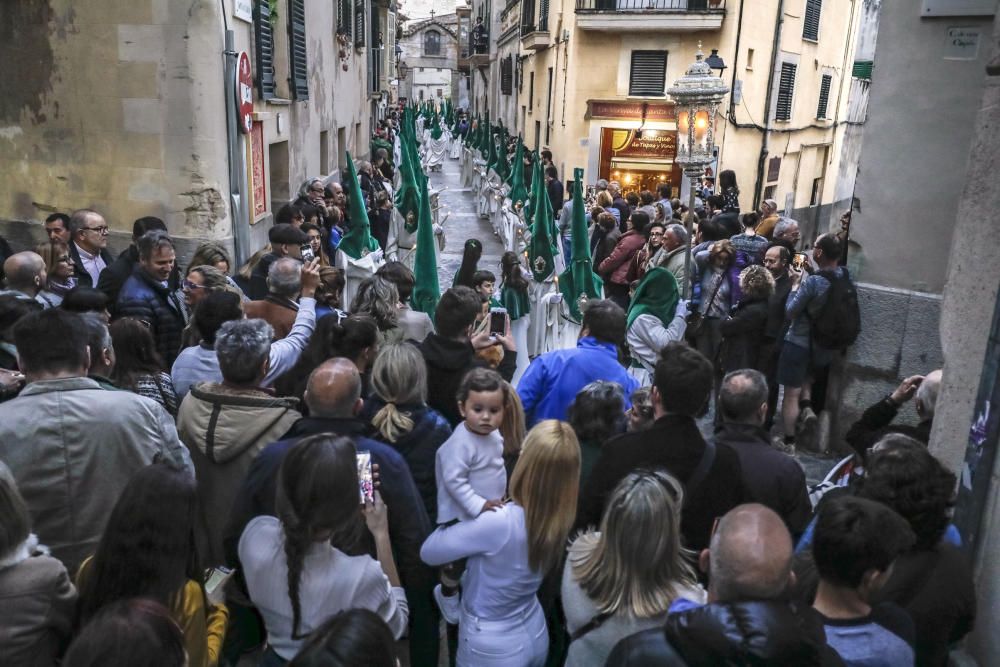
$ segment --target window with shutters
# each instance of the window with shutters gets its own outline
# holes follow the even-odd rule
[[[508,56],[501,61],[500,66],[500,89],[502,94],[507,95],[511,95],[513,92],[513,60],[512,56]]]
[[[828,119],[827,110],[832,80],[832,75],[823,75],[822,77],[818,104],[816,116],[817,119]]]
[[[549,27],[549,0],[541,0],[539,7],[539,11],[538,30],[544,32],[548,31]]]
[[[276,97],[274,70],[274,41],[268,0],[258,0],[254,5],[254,20],[257,84],[259,96],[263,101]]]
[[[441,33],[436,30],[429,30],[424,33],[424,55],[429,56],[436,56],[441,54]]]
[[[814,41],[818,41],[820,18],[821,12],[822,0],[806,0],[803,23],[803,30],[802,37],[807,40]]]
[[[365,0],[355,0],[354,15],[354,42],[356,47],[361,47],[365,46],[365,41],[366,4]]]
[[[780,121],[787,121],[791,118],[795,79],[797,65],[793,63],[783,62],[781,66],[778,91],[774,114],[774,119]]]
[[[667,51],[631,51],[631,58],[629,96],[663,96],[665,91]]]
[[[337,0],[337,33],[350,37],[352,34],[354,21],[353,10],[353,6],[354,0]]]
[[[305,26],[305,0],[289,0],[289,19],[288,23],[289,43],[290,85],[296,100],[308,100],[308,80],[307,57]]]

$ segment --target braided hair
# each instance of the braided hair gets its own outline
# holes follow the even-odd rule
[[[282,523],[287,570],[288,593],[293,612],[292,639],[301,639],[309,633],[299,633],[301,621],[300,585],[305,554],[313,543],[330,540],[354,532],[360,522],[358,480],[355,444],[350,438],[328,434],[320,434],[303,439],[295,444],[285,457],[280,469],[276,502],[278,517]]]

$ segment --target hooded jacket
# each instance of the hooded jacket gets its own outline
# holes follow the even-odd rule
[[[179,436],[190,451],[198,480],[199,516],[196,521],[200,553],[208,564],[224,563],[222,543],[223,529],[235,496],[254,458],[267,445],[279,439],[301,416],[296,410],[299,401],[293,398],[276,398],[262,390],[236,390],[212,383],[201,383],[192,387],[180,406],[177,422]]]
[[[814,610],[780,601],[749,601],[730,603],[716,603],[669,615],[665,626],[637,633],[618,643],[605,664],[609,667],[643,667],[767,665],[794,665],[798,667],[820,667],[844,665],[835,651],[826,644],[825,631],[822,619]]]

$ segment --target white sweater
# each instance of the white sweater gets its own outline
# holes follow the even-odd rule
[[[507,481],[503,458],[503,439],[497,430],[485,436],[470,432],[463,421],[454,430],[451,436],[437,449],[435,469],[438,508],[437,520],[440,525],[456,519],[466,521],[478,517],[486,500],[498,500],[504,497]]]

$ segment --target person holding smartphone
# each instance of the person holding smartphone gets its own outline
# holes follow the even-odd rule
[[[321,433],[301,440],[287,452],[278,474],[277,516],[258,516],[248,523],[238,543],[239,556],[250,596],[263,618],[268,634],[268,647],[260,664],[266,667],[284,665],[296,655],[310,633],[331,617],[347,609],[369,609],[387,623],[395,640],[400,638],[408,626],[408,604],[395,564],[389,533],[386,507],[377,490],[372,501],[359,506],[359,482],[355,444],[350,438]],[[349,540],[362,517],[376,544],[377,560],[368,555],[350,556],[332,545]]]

